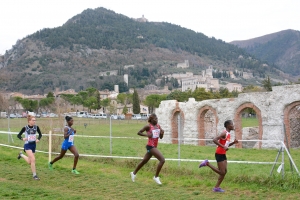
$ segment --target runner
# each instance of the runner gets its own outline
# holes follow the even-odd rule
[[[73,125],[73,118],[68,116],[65,117],[68,126],[65,126],[64,131],[64,137],[65,139],[62,144],[61,151],[60,155],[58,156],[52,161],[48,163],[49,169],[52,170],[53,168],[53,164],[57,161],[63,158],[68,149],[74,154],[74,161],[73,168],[71,172],[75,174],[81,174],[76,170],[76,166],[78,161],[79,155],[77,150],[75,146],[74,145],[74,136],[76,132],[71,126]]]
[[[161,185],[160,178],[158,177],[161,169],[165,162],[165,159],[161,153],[157,148],[158,142],[158,138],[162,139],[163,138],[164,130],[159,126],[158,121],[156,114],[151,114],[148,119],[149,125],[144,126],[138,133],[138,135],[148,137],[148,142],[146,146],[147,152],[144,157],[142,161],[141,161],[133,172],[130,172],[131,178],[134,183],[135,181],[136,175],[139,170],[147,163],[152,156],[156,157],[159,161],[159,163],[157,167],[156,173],[153,179],[157,184]],[[142,133],[146,130],[146,134]]]
[[[213,139],[213,141],[217,146],[218,144],[216,151],[215,156],[218,166],[218,168],[215,167],[208,162],[208,160],[204,160],[199,166],[199,168],[207,166],[209,167],[215,172],[220,175],[219,176],[218,180],[213,190],[215,192],[225,192],[224,190],[220,188],[220,184],[221,184],[227,172],[227,164],[226,151],[228,151],[228,147],[238,143],[238,140],[235,139],[231,144],[230,141],[230,131],[235,129],[232,120],[228,120],[224,122],[224,126],[226,129],[218,136]]]
[[[28,123],[29,124],[24,127],[23,127],[17,136],[19,139],[25,141],[24,147],[24,151],[28,156],[28,157],[22,153],[22,151],[19,153],[18,158],[18,159],[23,158],[27,163],[31,165],[31,169],[33,174],[33,179],[36,180],[40,180],[36,173],[35,158],[36,143],[38,143],[42,136],[41,132],[38,126],[35,125],[36,121],[36,119],[34,116],[30,115],[27,116]],[[37,139],[36,138],[36,131],[39,135]],[[23,138],[22,139],[22,134],[25,133],[25,137]]]

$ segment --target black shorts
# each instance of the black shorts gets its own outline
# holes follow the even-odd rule
[[[221,162],[227,160],[226,154],[219,154],[215,153],[215,157],[217,162]]]
[[[146,145],[147,152],[149,153],[152,148],[156,148],[153,146]]]

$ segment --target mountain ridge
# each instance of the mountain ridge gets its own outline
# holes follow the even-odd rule
[[[289,29],[274,33],[247,40],[239,41],[235,41],[229,42],[235,45],[246,50],[249,54],[253,54],[258,58],[263,60],[269,63],[273,63],[278,66],[282,71],[287,72],[296,76],[300,76],[300,31]]]
[[[266,74],[273,74],[280,76],[280,72],[275,65],[265,63],[255,58],[244,50],[235,46],[205,35],[179,26],[164,22],[138,22],[125,16],[103,8],[88,9],[70,19],[60,27],[40,30],[18,41],[3,57],[1,72],[11,79],[1,85],[7,91],[21,91],[25,93],[46,93],[58,87],[62,90],[72,88],[78,91],[88,87],[95,87],[101,89],[111,89],[115,83],[121,85],[121,91],[128,90],[121,79],[125,73],[129,74],[129,87],[143,87],[148,84],[153,83],[168,73],[185,72],[186,69],[176,69],[176,64],[185,60],[189,60],[190,66],[189,70],[197,73],[211,65],[216,68],[227,70],[238,69],[242,71],[249,71],[259,77],[264,78]],[[99,72],[110,70],[118,70],[118,76],[99,77]],[[124,69],[124,65],[134,65],[134,68]]]

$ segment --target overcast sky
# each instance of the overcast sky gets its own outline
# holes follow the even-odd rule
[[[300,0],[1,0],[0,5],[0,54],[4,54],[5,50],[11,49],[18,39],[21,39],[43,28],[54,28],[62,25],[70,18],[86,9],[91,8],[103,7],[132,18],[138,18],[143,15],[150,21],[168,22],[174,24],[202,33],[210,37],[214,37],[229,42],[235,40],[245,40],[288,29],[300,30]]]

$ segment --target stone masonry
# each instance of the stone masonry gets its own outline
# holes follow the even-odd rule
[[[237,148],[247,147],[256,148],[278,148],[281,142],[274,142],[274,140],[279,141],[283,141],[291,147],[299,147],[300,143],[299,121],[300,103],[300,84],[296,85],[279,86],[273,87],[273,91],[269,92],[245,93],[239,94],[238,98],[216,99],[212,100],[196,101],[192,97],[186,102],[178,102],[175,100],[162,101],[159,107],[156,111],[160,124],[165,131],[163,142],[168,143],[178,143],[178,139],[180,138],[181,143],[196,145],[210,145],[211,142],[200,139],[210,139],[219,133],[224,129],[224,122],[230,119],[234,121],[235,131],[232,130],[231,139],[245,140],[249,140],[249,138],[263,140],[262,142],[247,142],[243,141],[236,145]],[[241,120],[242,111],[247,108],[253,108],[256,114],[259,124],[257,131],[255,135],[253,130],[243,135]],[[178,138],[178,127],[180,127],[180,134]],[[286,133],[286,138],[284,134],[284,128]]]

